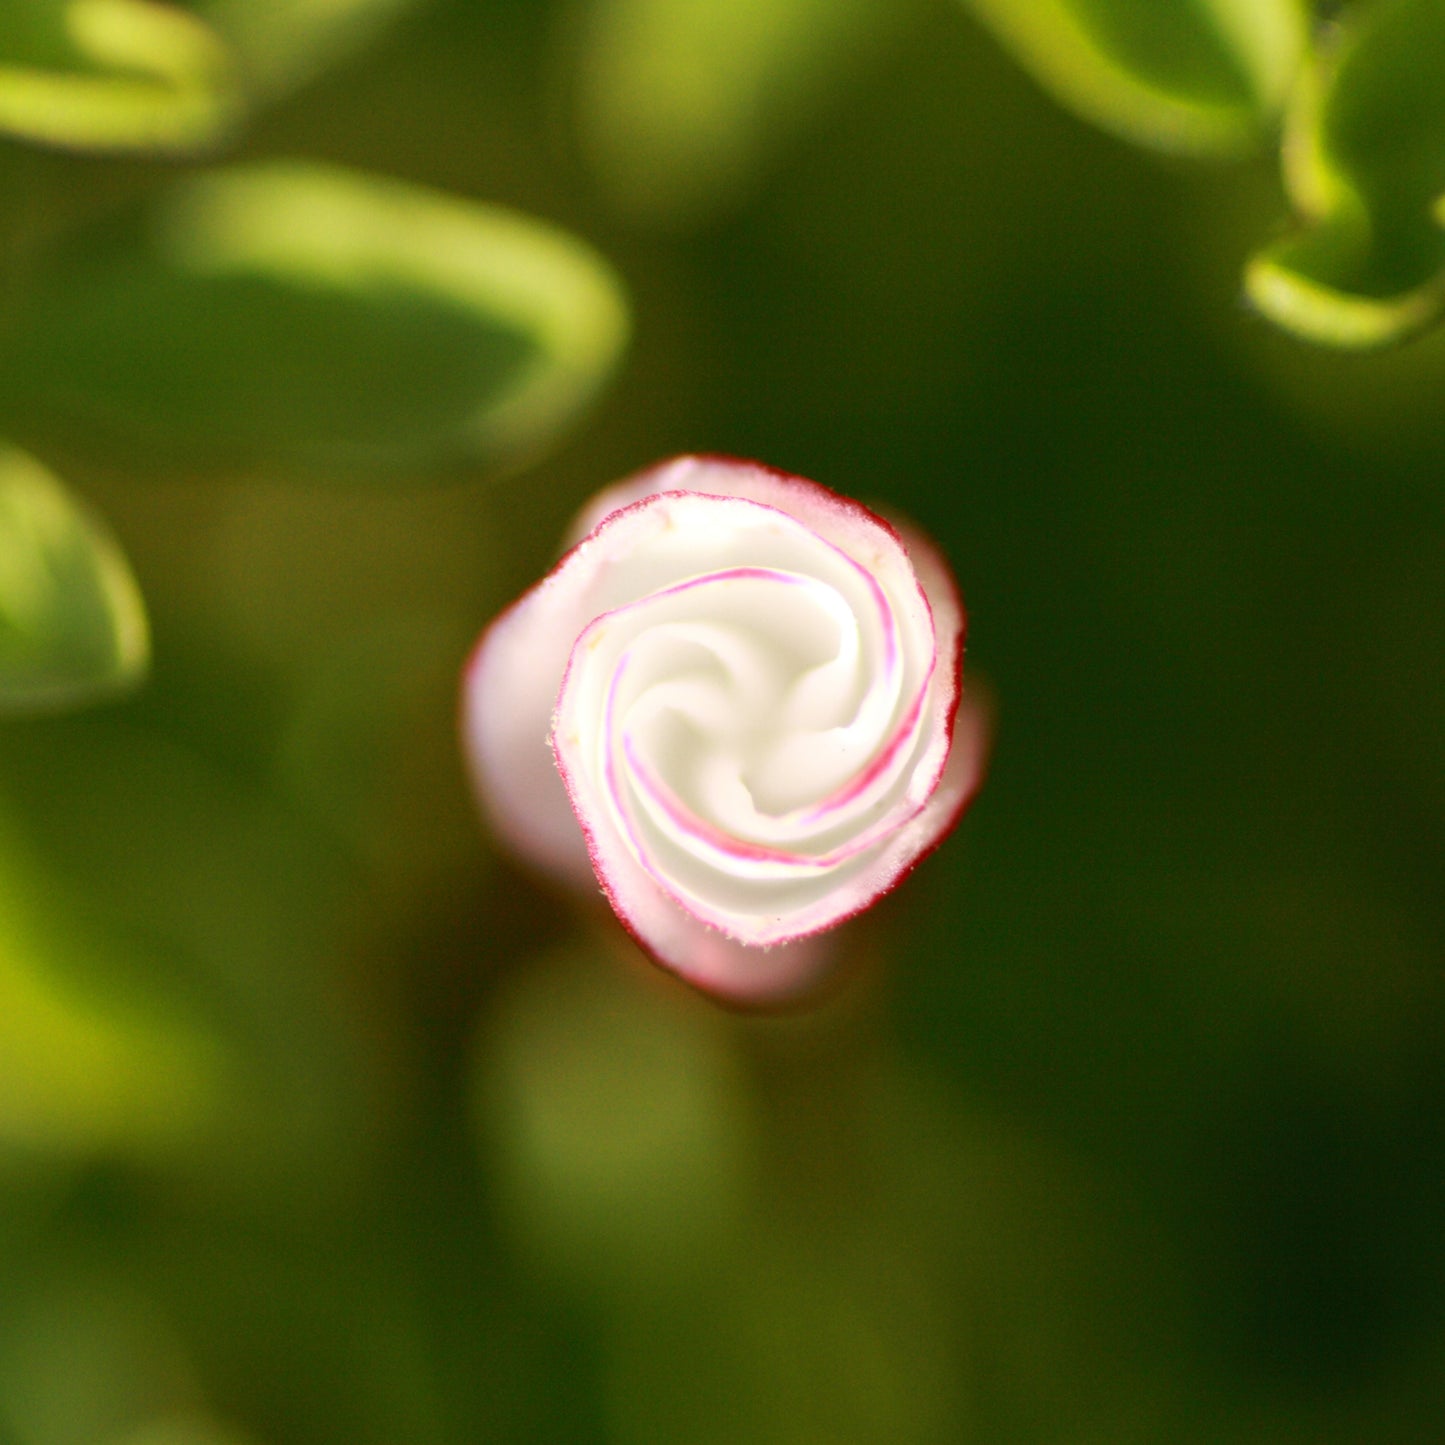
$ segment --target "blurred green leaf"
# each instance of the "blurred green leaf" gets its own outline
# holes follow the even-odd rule
[[[0,443],[0,712],[74,705],[132,686],[145,674],[149,654],[148,629],[139,590],[119,547],[100,522],[77,503],[54,476],[31,457]]]
[[[368,1059],[332,995],[338,935],[354,923],[363,905],[333,844],[254,782],[135,721],[137,709],[84,713],[10,731],[0,755],[0,795],[24,844],[15,898],[31,901],[14,933],[39,940],[20,958],[47,961],[82,1011],[114,996],[140,1017],[193,1018],[218,1060],[213,1088],[179,1088],[173,1108],[188,1115],[205,1108],[182,1164],[253,1193],[318,1177],[339,1182],[370,1142],[366,1126],[379,1123],[380,1111],[361,1102]],[[35,1024],[15,1023],[29,1055],[53,1054],[50,1071],[74,1071],[124,1117],[125,1092],[84,1070],[79,1052],[43,1035],[38,1003]],[[168,1090],[165,1050],[137,1048],[133,1093]],[[233,674],[218,702],[241,728],[256,726],[244,688]],[[0,1081],[8,1061],[8,1009],[0,1007]],[[85,931],[78,943],[48,942],[64,922]],[[175,708],[152,688],[143,705]],[[70,1115],[61,1096],[54,1109],[59,1130]],[[131,1105],[137,1128],[146,1123],[144,1109]],[[207,699],[193,695],[181,706],[204,707]]]
[[[475,1081],[478,1124],[508,1222],[523,1248],[571,1285],[643,1291],[696,1269],[734,1230],[748,1190],[752,1142],[739,1069],[715,1011],[646,974],[626,974],[617,959],[584,950],[568,950],[529,960],[510,982],[479,1037]]]
[[[584,29],[580,53],[579,118],[583,146],[603,186],[619,209],[643,221],[695,225],[735,207],[788,138],[838,83],[872,57],[909,7],[898,0],[732,0],[727,4],[698,3],[694,0],[595,0]]]
[[[1272,321],[1308,339],[1339,347],[1366,348],[1403,340],[1433,324],[1445,310],[1445,10],[1438,0],[1380,0],[1351,9],[1303,76],[1287,127],[1284,154],[1285,185],[1305,228],[1258,252],[1245,272],[1249,297]]]
[[[61,427],[68,444],[128,445],[205,466],[376,473],[469,454],[500,468],[529,459],[563,429],[592,397],[621,353],[628,317],[618,284],[601,259],[574,238],[533,219],[394,181],[309,163],[274,161],[198,175],[175,186],[139,222],[91,236],[38,280],[20,322],[8,387],[27,421]]]
[[[972,11],[1055,98],[1087,119],[1131,141],[1164,150],[1207,155],[1232,155],[1252,150],[1272,131],[1305,49],[1308,7],[1299,0],[1038,0],[964,0]]]
[[[188,1140],[208,1122],[218,1102],[221,1062],[210,1043],[180,1019],[120,997],[117,991],[80,983],[112,971],[106,955],[116,948],[75,921],[73,909],[40,869],[4,818],[0,818],[0,1143],[69,1154],[126,1147],[148,1148]]]
[[[239,54],[248,94],[264,99],[297,87],[372,41],[383,26],[411,4],[413,0],[195,0],[196,8],[229,40]]]
[[[89,150],[189,152],[213,145],[228,134],[239,116],[239,99],[230,55],[220,38],[199,17],[155,0],[7,0],[0,8],[0,133],[43,144]]]

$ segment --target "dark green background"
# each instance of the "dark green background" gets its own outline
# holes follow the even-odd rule
[[[1058,112],[960,12],[919,5],[722,216],[683,232],[619,218],[585,168],[574,135],[568,6],[455,0],[423,6],[370,52],[261,118],[241,154],[298,154],[360,166],[546,216],[590,241],[619,268],[636,308],[633,352],[589,419],[549,461],[498,482],[455,468],[384,487],[194,474],[52,450],[70,482],[111,519],[152,607],[154,678],[127,703],[0,729],[0,797],[34,867],[30,900],[84,940],[67,954],[76,985],[181,1014],[239,1061],[214,1126],[159,1145],[116,1128],[99,1143],[0,1142],[0,1441],[22,1445],[141,1440],[144,1421],[180,1420],[161,1442],[481,1442],[1417,1442],[1438,1439],[1445,1365],[1445,888],[1445,437],[1442,340],[1376,358],[1315,353],[1272,332],[1238,302],[1239,261],[1285,210],[1270,163],[1215,169],[1148,158]],[[954,839],[849,937],[840,983],[818,1006],[778,1019],[737,1018],[669,983],[491,849],[473,816],[454,736],[456,673],[485,620],[547,568],[570,513],[602,484],[682,449],[751,456],[915,517],[953,559],[970,611],[969,679],[998,709],[993,775]],[[4,166],[61,214],[164,180],[163,169],[10,149]]]

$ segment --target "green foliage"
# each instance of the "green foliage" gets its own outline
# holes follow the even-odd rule
[[[53,441],[104,464],[123,454],[140,466],[372,478],[463,459],[500,473],[530,462],[584,409],[618,360],[628,333],[626,302],[606,263],[565,233],[516,213],[317,163],[272,161],[186,176],[127,210],[101,201],[89,226],[68,234],[67,218],[47,216],[39,171],[11,165],[0,251],[9,264],[0,298],[0,404],[17,438]],[[151,0],[18,0],[0,10],[0,134],[61,149],[162,154],[214,149],[238,130],[241,119],[359,49],[402,9],[405,0],[205,1],[196,14]],[[4,452],[0,484],[0,709],[76,701],[132,683],[145,668],[147,635],[136,587],[105,531],[18,453]]]
[[[196,0],[188,9],[164,0],[7,0],[0,12],[0,133],[48,145],[101,152],[195,153],[232,137],[246,113],[294,89],[359,50],[411,0]]]
[[[0,10],[0,134],[49,145],[107,152],[191,152],[214,146],[234,129],[241,105],[232,58],[221,38],[197,16],[154,0],[8,0]]]
[[[467,203],[410,185],[309,163],[275,161],[197,175],[174,186],[131,225],[87,238],[44,270],[28,296],[10,350],[9,387],[19,414],[92,437],[95,446],[127,445],[203,465],[366,476],[472,454],[496,468],[528,458],[590,400],[619,354],[626,332],[625,308],[610,272],[586,247],[559,232],[509,211]]]
[[[594,950],[534,959],[513,982],[479,1039],[475,1091],[483,1147],[492,1159],[507,1221],[522,1247],[549,1272],[586,1287],[648,1291],[670,1276],[687,1274],[735,1229],[748,1184],[751,1139],[725,1034],[716,1018],[675,1007],[666,992],[639,985]]]
[[[119,547],[100,521],[68,494],[57,479],[26,453],[0,445],[0,713],[72,705],[133,687],[145,673],[149,654],[148,629],[139,591]]]
[[[1359,0],[1337,21],[1313,25],[1299,0],[1168,0],[1144,6],[1128,0],[965,0],[1028,70],[1065,104],[1107,129],[1142,145],[1203,155],[1231,156],[1261,147],[1283,121],[1282,153],[1285,185],[1300,228],[1255,252],[1245,271],[1246,294],[1263,315],[1303,339],[1334,348],[1363,349],[1408,339],[1436,322],[1445,308],[1445,71],[1445,10],[1434,0]]]
[[[296,1185],[320,1172],[339,1178],[359,1143],[355,1037],[324,1005],[326,960],[342,928],[337,911],[355,875],[331,838],[278,794],[133,716],[144,696],[129,710],[95,710],[13,731],[0,755],[0,803],[14,820],[1,939],[12,952],[1,1056],[13,1062],[14,1136],[61,1157],[165,1158],[231,1190],[274,1190],[278,1176]],[[255,729],[257,717],[232,680],[218,703],[233,726]],[[203,707],[207,699],[194,693],[171,708]]]
[[[1256,148],[1270,137],[1304,52],[1307,18],[1302,0],[1021,0],[964,0],[974,12],[1056,98],[1090,120],[1134,142],[1164,150],[1204,155],[1234,155]]]
[[[1341,224],[1362,270],[1303,271],[1373,305],[1416,294],[1438,271],[1438,58],[1429,10],[1396,0],[1333,5],[1291,82],[1265,31],[1282,7],[1020,1],[1013,13],[1073,22],[1153,139],[1205,117],[1196,147],[1255,146],[1253,169],[1157,163],[1066,118],[954,3],[549,0],[193,0],[237,77],[226,159],[7,133],[0,143],[0,434],[0,905],[0,1441],[5,1445],[530,1445],[534,1442],[898,1445],[1437,1443],[1445,1362],[1445,989],[1440,864],[1445,833],[1445,327],[1386,356],[1305,345],[1237,305],[1238,264],[1281,214],[1270,144],[1282,112],[1300,253]],[[957,834],[885,905],[841,934],[836,992],[787,1017],[733,1016],[660,977],[596,906],[558,898],[487,843],[456,746],[456,676],[479,629],[549,566],[569,515],[598,485],[689,446],[760,456],[917,519],[954,561],[971,611],[969,684],[999,703],[993,775]],[[62,11],[0,0],[7,73],[120,76],[24,20]],[[146,686],[84,710],[140,669],[136,592],[92,508],[125,540],[157,644]],[[629,306],[589,247],[479,197],[588,236],[634,286]],[[635,306],[636,347],[623,384],[578,422],[610,375]]]
[[[138,1003],[114,987],[117,945],[75,921],[75,904],[50,878],[4,816],[0,816],[0,1149],[18,1147],[80,1157],[111,1149],[142,1156],[192,1141],[211,1121],[219,1101],[222,1071],[214,1044],[177,1013]]]
[[[1149,149],[1228,159],[1259,151],[1275,141],[1283,122],[1284,179],[1302,229],[1257,251],[1245,271],[1245,291],[1261,312],[1283,328],[1320,345],[1360,349],[1402,340],[1435,323],[1445,305],[1445,129],[1439,78],[1445,68],[1445,10],[1434,0],[1375,0],[1350,6],[1340,22],[1317,24],[1301,0],[964,0],[977,17],[1055,99],[1100,126]],[[717,219],[746,197],[789,134],[877,49],[898,16],[869,0],[830,5],[808,0],[712,7],[673,0],[592,0],[578,44],[580,140],[599,180],[617,206],[635,219],[672,227]]]
[[[1296,94],[1284,141],[1285,182],[1303,229],[1257,253],[1245,278],[1250,298],[1270,319],[1310,340],[1339,347],[1366,348],[1406,339],[1438,321],[1445,309],[1445,9],[1436,0],[1380,0],[1351,9],[1320,47]]]

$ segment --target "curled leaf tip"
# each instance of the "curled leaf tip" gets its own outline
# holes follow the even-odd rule
[[[0,711],[26,712],[78,705],[126,691],[144,679],[149,664],[149,632],[140,592],[122,551],[103,523],[72,497],[57,478],[28,454],[0,444]]]

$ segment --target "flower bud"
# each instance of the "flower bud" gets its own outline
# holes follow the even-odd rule
[[[529,862],[590,888],[596,880],[627,930],[658,961],[702,989],[740,1002],[765,1003],[799,993],[825,968],[829,949],[819,935],[871,905],[943,839],[981,782],[987,740],[978,709],[960,708],[964,613],[953,579],[933,546],[814,483],[728,458],[682,457],[606,490],[582,512],[573,545],[552,572],[488,627],[465,671],[463,706],[465,745],[477,790],[498,834]]]

